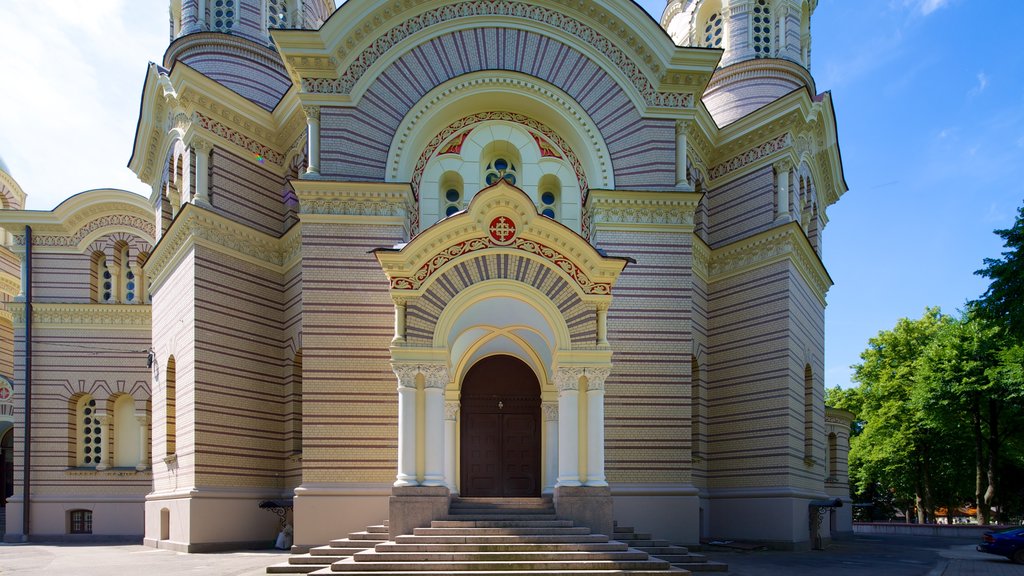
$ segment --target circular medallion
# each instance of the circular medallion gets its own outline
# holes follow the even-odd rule
[[[511,218],[504,216],[499,216],[492,220],[489,227],[489,232],[492,239],[496,244],[502,245],[506,245],[510,244],[514,241],[517,231],[515,222]]]

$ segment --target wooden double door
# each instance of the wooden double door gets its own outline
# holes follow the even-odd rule
[[[522,361],[512,356],[498,355],[483,359],[469,370],[463,382],[461,397],[461,495],[467,497],[539,497],[541,490],[541,403],[539,383],[532,369]]]

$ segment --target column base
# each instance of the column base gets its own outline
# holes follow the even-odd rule
[[[554,488],[554,501],[557,518],[561,520],[572,520],[578,526],[586,526],[594,533],[613,537],[613,504],[610,487],[604,486],[573,486],[559,485]]]
[[[446,516],[448,512],[450,493],[446,486],[425,486],[403,487],[396,486],[392,490],[392,494],[389,500],[389,539],[394,540],[397,536],[411,534],[415,528],[426,527],[434,520]]]

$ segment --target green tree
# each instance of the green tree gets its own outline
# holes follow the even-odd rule
[[[1010,335],[1018,342],[1024,342],[1024,250],[1024,205],[1019,210],[1012,228],[994,231],[1004,240],[1004,250],[1000,259],[986,258],[984,261],[985,267],[975,273],[991,280],[989,287],[979,300],[974,302],[982,315],[999,324],[1005,325]]]
[[[862,432],[851,440],[851,482],[859,492],[868,492],[880,486],[889,489],[897,505],[916,508],[918,521],[926,522],[933,508],[934,481],[942,475],[943,455],[948,453],[947,436],[936,432],[913,400],[917,361],[949,318],[935,308],[928,308],[919,320],[901,319],[892,330],[881,332],[869,341],[869,346],[861,355],[862,363],[854,365],[854,381],[858,382],[861,401],[858,416],[865,423]]]

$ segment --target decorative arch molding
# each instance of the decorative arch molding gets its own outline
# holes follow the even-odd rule
[[[608,148],[595,122],[570,95],[557,87],[530,75],[504,71],[483,71],[464,75],[439,85],[426,94],[408,111],[396,130],[388,152],[386,179],[394,181],[413,181],[415,192],[418,173],[434,151],[459,131],[490,119],[501,119],[517,123],[538,131],[559,148],[572,156],[568,159],[577,173],[581,190],[586,190],[592,183],[595,188],[611,189],[615,186]],[[524,103],[516,108],[533,109],[532,114],[506,112],[494,107],[494,97],[500,93],[502,98],[512,97]],[[474,99],[489,99],[490,107],[475,104]],[[465,110],[480,107],[481,111],[467,114]]]
[[[664,70],[655,53],[670,50],[675,47],[661,39],[660,46],[649,46],[660,42],[649,37],[636,38],[631,35],[627,43],[634,55],[622,49],[612,34],[601,32],[581,18],[574,17],[564,6],[552,7],[524,2],[501,0],[482,1],[473,0],[425,8],[396,22],[390,10],[385,10],[384,19],[363,16],[365,33],[359,32],[347,42],[349,50],[361,44],[363,48],[353,56],[343,47],[337,48],[336,57],[348,63],[336,69],[336,77],[308,76],[301,79],[302,90],[308,93],[351,94],[358,98],[361,91],[360,80],[365,76],[374,76],[397,58],[394,53],[411,44],[422,44],[452,30],[475,25],[484,20],[488,24],[523,29],[543,29],[547,34],[568,46],[575,45],[588,54],[590,60],[600,62],[621,85],[630,87],[630,98],[648,106],[681,109],[694,107],[694,91],[660,91],[655,84]],[[595,6],[590,9],[590,16],[616,28],[624,35],[642,26],[643,22],[628,23],[616,22],[617,16]],[[394,23],[386,30],[379,24],[383,19]],[[287,36],[281,35],[282,44],[288,47]],[[340,12],[358,7],[343,6]],[[368,35],[372,38],[368,43],[364,40]],[[638,61],[647,65],[642,68]],[[288,61],[293,65],[301,63]]]
[[[153,213],[145,198],[127,191],[111,189],[103,189],[84,192],[71,197],[49,212],[14,212],[0,211],[0,227],[10,230],[23,230],[23,225],[30,225],[33,230],[32,245],[42,246],[79,252],[83,251],[98,238],[111,234],[122,233],[137,237],[149,245],[155,244],[155,226]],[[21,247],[25,246],[25,234],[14,234],[14,244]]]

